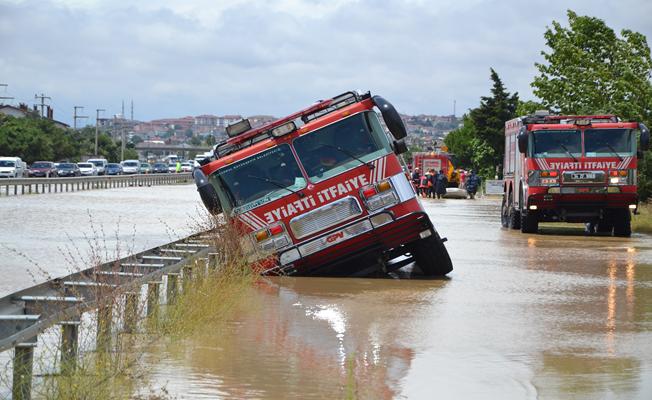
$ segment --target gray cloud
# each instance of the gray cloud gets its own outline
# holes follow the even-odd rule
[[[489,67],[496,68],[510,91],[517,91],[525,98],[532,98],[529,84],[536,73],[533,63],[541,60],[540,51],[544,49],[543,31],[553,20],[564,21],[566,8],[604,19],[613,29],[629,28],[651,36],[652,3],[644,1],[519,1],[515,0],[403,1],[346,0],[332,1],[280,0],[271,2],[223,1],[216,6],[210,1],[185,2],[169,0],[153,5],[71,0],[47,1],[0,1],[0,83],[9,83],[9,94],[31,103],[35,92],[51,95],[58,118],[70,122],[73,105],[85,105],[87,114],[94,114],[94,108],[107,108],[108,115],[119,112],[121,99],[134,99],[137,118],[145,120],[169,116],[240,113],[247,115],[260,113],[281,116],[323,98],[351,89],[371,90],[387,97],[404,113],[450,114],[456,98],[458,114],[478,103],[479,97],[489,92]]]

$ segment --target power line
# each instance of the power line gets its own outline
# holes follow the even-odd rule
[[[96,118],[95,137],[95,150],[93,155],[98,156],[98,145],[99,125],[99,113],[105,111],[105,109],[96,109]]]
[[[41,117],[44,117],[45,101],[45,99],[51,100],[51,97],[45,96],[43,93],[39,96],[35,94],[35,99],[40,99],[41,101],[40,105],[41,109]]]
[[[77,110],[79,109],[83,110],[84,107],[82,106],[74,106],[73,122],[74,130],[77,130],[77,119],[84,119],[89,117],[87,116],[83,116],[77,115]]]
[[[0,96],[0,100],[7,100],[11,100],[15,98],[13,97],[12,97]],[[8,84],[4,84],[0,83],[0,87],[4,87],[6,92],[6,88],[8,87]],[[0,101],[0,105],[2,102]],[[133,108],[133,105],[132,106]],[[132,111],[133,113],[133,110]]]

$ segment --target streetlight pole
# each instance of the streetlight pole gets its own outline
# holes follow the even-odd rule
[[[99,125],[99,113],[105,111],[105,109],[96,109],[96,115],[95,144],[94,152],[95,156],[98,156],[98,145]]]

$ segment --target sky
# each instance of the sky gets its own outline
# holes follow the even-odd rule
[[[128,118],[130,100],[134,102],[134,119],[142,120],[205,114],[272,115],[282,117],[318,101],[350,90],[369,91],[387,98],[401,113],[451,115],[455,104],[457,116],[478,105],[481,96],[490,94],[490,68],[495,68],[509,92],[518,92],[523,100],[535,99],[530,84],[537,73],[534,63],[543,61],[541,51],[546,50],[543,34],[554,19],[567,26],[566,9],[602,19],[617,32],[626,27],[652,38],[652,0],[535,0],[401,0],[197,0],[121,1],[109,0],[0,0],[0,85],[0,96],[16,98],[8,102],[35,104],[35,94],[50,96],[56,119],[72,125],[73,106],[82,106],[92,125],[98,108],[106,109],[101,118],[120,113],[123,99]]]

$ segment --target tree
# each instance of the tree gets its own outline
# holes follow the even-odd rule
[[[569,28],[564,28],[558,21],[553,21],[552,28],[548,28],[544,35],[549,52],[542,51],[546,64],[534,63],[540,73],[531,84],[536,95],[543,100],[544,105],[557,109],[562,113],[577,114],[614,113],[625,119],[635,119],[648,121],[652,120],[652,85],[650,81],[652,74],[652,61],[648,44],[644,35],[625,29],[621,31],[621,39],[601,19],[585,16],[578,16],[575,12],[567,10]]]
[[[473,152],[472,141],[475,136],[475,127],[472,121],[468,115],[462,116],[463,122],[462,126],[450,132],[444,139],[444,143],[448,148],[450,153],[456,155],[456,161],[460,164],[455,167],[468,168],[473,168]]]
[[[489,176],[493,177],[496,167],[500,172],[504,155],[504,126],[505,122],[515,117],[518,101],[518,93],[511,94],[507,92],[501,80],[495,70],[490,68],[492,84],[491,96],[482,96],[480,106],[470,111],[469,116],[475,128],[474,157],[474,163],[480,170],[492,170]]]

